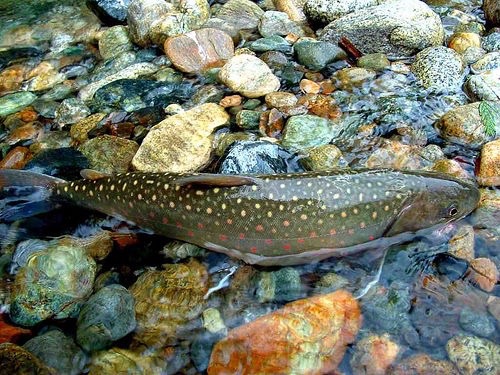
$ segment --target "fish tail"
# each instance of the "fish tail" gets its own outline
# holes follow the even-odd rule
[[[0,169],[0,221],[10,222],[51,211],[59,207],[59,204],[54,200],[50,199],[52,195],[53,189],[57,184],[65,183],[65,180],[50,176],[29,171],[5,169]]]

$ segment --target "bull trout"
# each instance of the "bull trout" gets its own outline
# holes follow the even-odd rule
[[[152,173],[134,172],[69,182],[52,177],[24,171],[0,170],[0,186],[33,185],[46,187],[55,199],[69,201],[82,206],[131,221],[158,234],[187,242],[241,259],[250,264],[271,265],[289,265],[305,263],[378,246],[383,239],[391,243],[400,242],[415,232],[463,218],[475,208],[479,199],[478,189],[474,186],[451,177],[429,172],[366,170],[339,170],[276,175],[235,175]]]

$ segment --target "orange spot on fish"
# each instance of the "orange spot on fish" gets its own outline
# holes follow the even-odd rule
[[[221,241],[225,241],[229,238],[225,235],[221,234],[220,236],[219,234],[219,238]]]
[[[283,222],[283,224],[286,228],[287,227],[290,225],[290,222],[286,220]]]
[[[297,242],[302,244],[303,243],[306,241],[302,238],[298,238],[297,241]]]
[[[335,235],[337,233],[335,228],[332,228],[330,231],[330,235]]]
[[[371,235],[370,237],[369,235],[369,240],[374,240],[375,238],[375,237]]]
[[[189,237],[193,237],[194,236],[194,232],[190,231],[189,230],[187,234]]]
[[[287,251],[291,250],[291,245],[289,244],[284,244],[283,247],[283,249]]]
[[[162,219],[162,223],[164,224],[168,224],[169,221],[167,217],[163,217]]]
[[[271,245],[273,241],[271,240],[273,239],[265,239],[265,243],[268,245]]]
[[[255,229],[256,229],[256,231],[260,232],[264,231],[264,227],[260,224],[258,225],[257,225]]]
[[[231,225],[233,222],[233,220],[231,219],[227,219],[226,223],[227,221],[227,224]]]
[[[204,224],[200,223],[197,224],[197,225],[199,229],[203,229],[204,228]]]
[[[245,234],[244,233],[240,233],[239,235],[239,239],[244,239],[245,238]]]
[[[252,253],[257,253],[257,247],[253,246],[255,247],[251,247],[250,250]]]
[[[317,237],[317,233],[313,231],[314,232],[310,232],[309,237],[312,238]]]

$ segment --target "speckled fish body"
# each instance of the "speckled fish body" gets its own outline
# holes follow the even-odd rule
[[[384,170],[311,172],[280,175],[230,176],[204,174],[130,173],[96,179],[57,184],[54,190],[55,195],[71,200],[80,205],[129,220],[158,234],[192,243],[242,259],[249,263],[267,265],[299,264],[321,259],[338,254],[344,254],[346,250],[367,247],[375,240],[412,232],[462,218],[475,208],[479,195],[476,187],[452,178],[432,173],[421,173]]]

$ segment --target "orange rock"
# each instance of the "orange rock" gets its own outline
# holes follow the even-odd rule
[[[340,116],[341,114],[340,108],[337,106],[335,100],[331,97],[327,95],[317,94],[307,94],[300,98],[297,104],[303,104],[307,106],[309,113],[325,118],[330,119],[334,119]]]
[[[30,336],[31,336],[32,332],[28,329],[26,329],[12,325],[6,322],[3,314],[0,314],[0,344],[8,342],[13,343],[18,343],[21,339],[25,339]]]
[[[285,120],[283,114],[273,107],[270,111],[263,112],[260,118],[259,125],[259,129],[261,133],[270,137],[275,138],[279,138],[282,132],[285,125]]]
[[[481,156],[480,165],[478,173],[478,180],[481,185],[486,186],[500,186],[500,138],[491,142],[486,143],[482,148],[481,152]]]
[[[40,138],[43,134],[44,130],[42,124],[36,121],[34,122],[28,123],[13,130],[6,139],[6,144],[12,145],[20,141],[32,140],[36,140]]]
[[[302,92],[312,94],[316,94],[320,92],[320,85],[317,83],[311,80],[306,79],[302,79],[300,82],[300,88]]]
[[[11,66],[10,66],[0,72],[0,95],[12,91],[16,91],[21,88],[21,85],[24,80],[26,75],[28,71],[27,67],[20,64],[16,64]]]
[[[18,146],[13,149],[9,151],[5,157],[0,161],[0,168],[9,169],[22,169],[27,163],[31,158],[31,153],[29,149],[21,146]]]
[[[30,122],[36,121],[38,118],[38,114],[32,107],[28,107],[18,112],[18,115],[21,120],[27,123]]]
[[[458,375],[460,372],[451,362],[443,360],[436,360],[425,354],[417,354],[417,355],[407,358],[403,361],[390,369],[387,373],[393,375],[406,375],[410,374],[417,375],[438,374],[447,375]]]
[[[372,335],[364,338],[357,343],[355,352],[350,362],[352,368],[355,374],[378,375],[386,374],[388,367],[395,361],[400,349],[397,343],[393,342],[387,334],[380,336],[376,335]]]
[[[242,96],[238,95],[231,95],[223,98],[219,103],[222,107],[227,108],[241,105],[242,101]]]
[[[361,311],[358,303],[351,294],[341,289],[332,293],[295,301],[272,313],[261,317],[252,322],[231,330],[227,337],[218,342],[213,348],[207,374],[287,374],[291,373],[312,374],[321,374],[334,372],[344,356],[347,345],[353,341],[361,325]]]
[[[483,290],[488,292],[492,291],[496,284],[499,278],[499,272],[494,262],[487,258],[476,258],[470,262],[470,270],[469,277]]]

